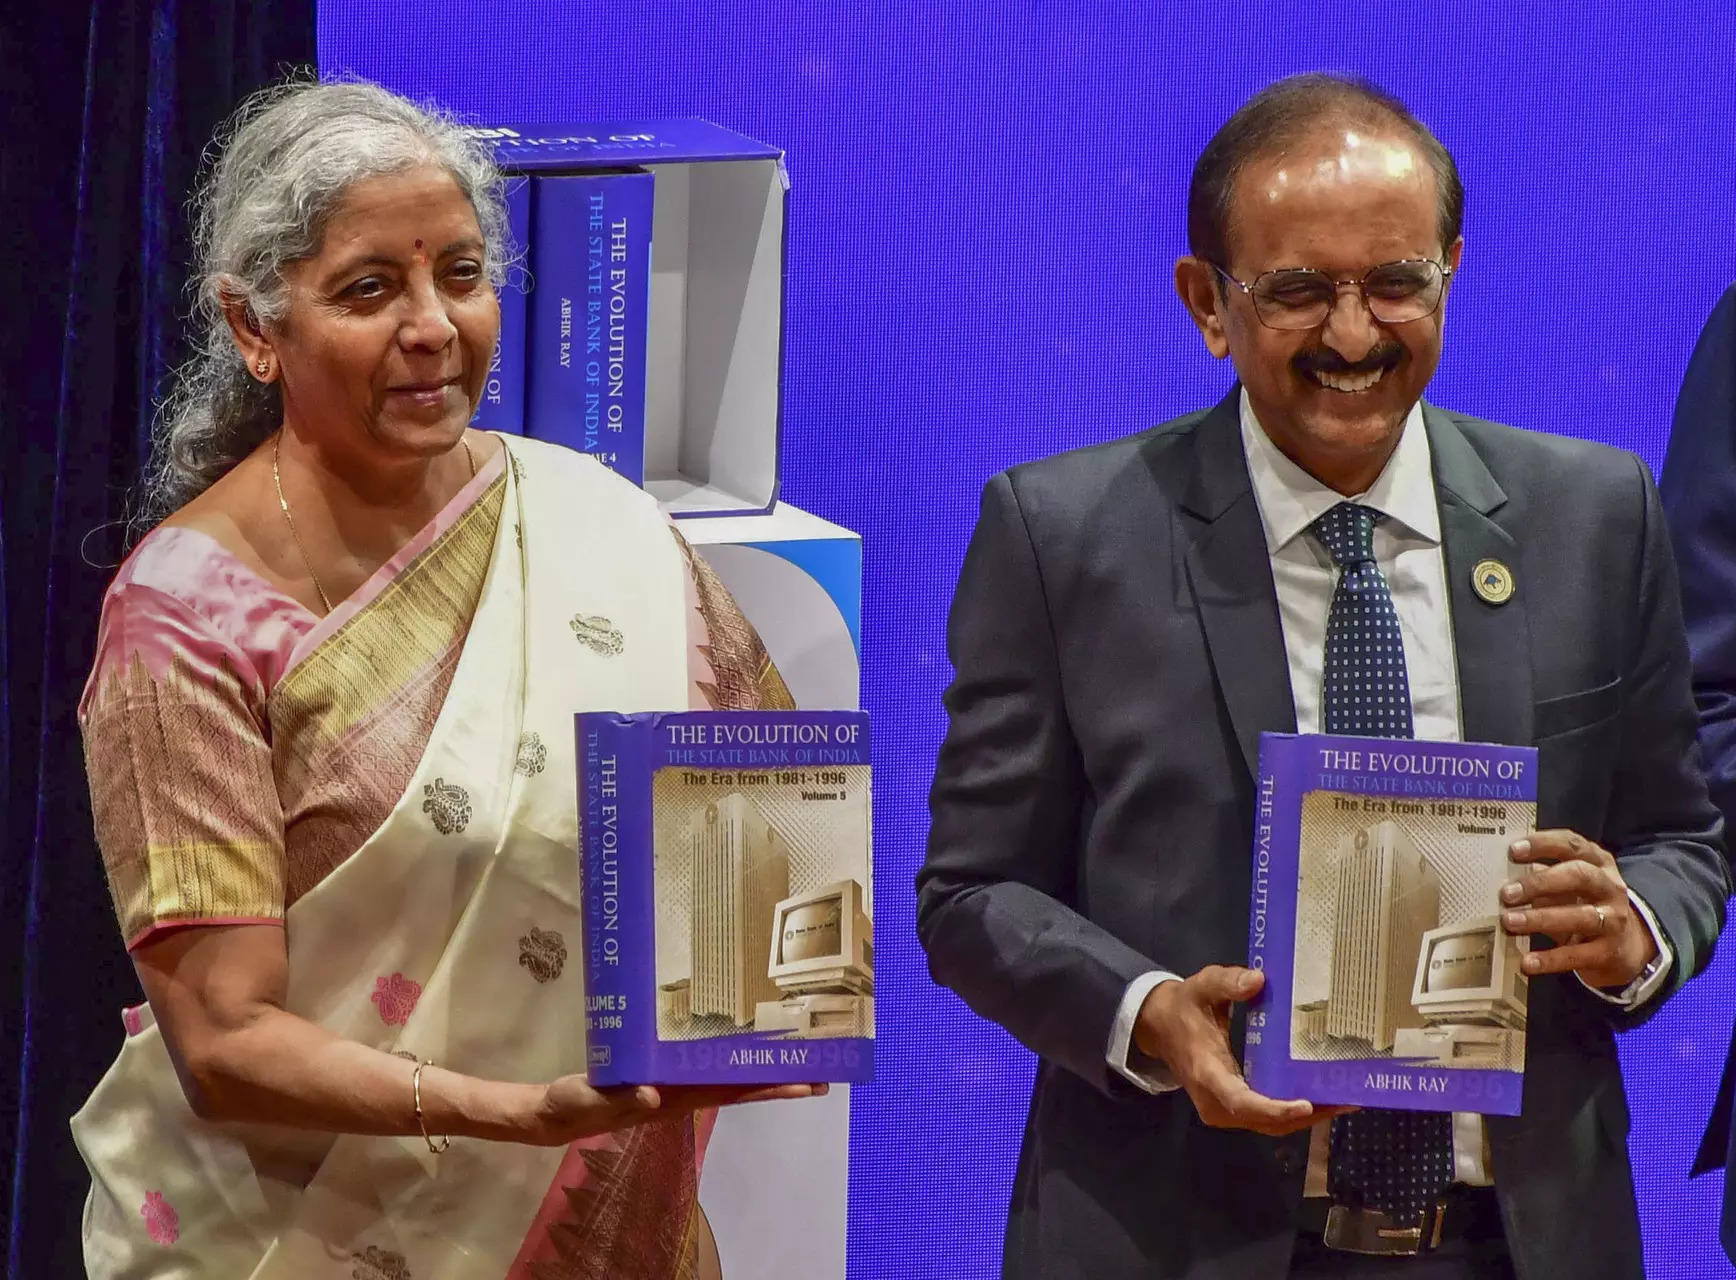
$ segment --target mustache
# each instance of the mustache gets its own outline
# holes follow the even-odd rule
[[[1347,361],[1337,353],[1326,347],[1300,353],[1293,357],[1292,364],[1297,371],[1306,374],[1326,374],[1338,376],[1352,376],[1387,371],[1396,366],[1404,356],[1404,349],[1399,343],[1389,341],[1378,344],[1356,362]]]

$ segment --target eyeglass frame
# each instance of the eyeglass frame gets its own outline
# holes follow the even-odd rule
[[[1207,260],[1207,264],[1225,280],[1239,289],[1247,296],[1261,325],[1279,332],[1304,332],[1325,323],[1329,319],[1336,304],[1337,291],[1346,286],[1355,286],[1364,306],[1379,324],[1410,323],[1436,314],[1440,309],[1455,269],[1442,261],[1425,257],[1393,260],[1372,266],[1362,276],[1354,278],[1335,278],[1316,268],[1298,267],[1271,268],[1258,274],[1252,282],[1243,282],[1217,263]],[[1290,328],[1274,325],[1265,319],[1253,294],[1254,289],[1266,276],[1297,271],[1308,271],[1320,276],[1333,285],[1335,292],[1333,303],[1324,317],[1312,325]],[[1366,289],[1366,280],[1374,273],[1390,267],[1428,263],[1441,273],[1441,289],[1434,304],[1428,311],[1404,321],[1387,321],[1376,315]]]

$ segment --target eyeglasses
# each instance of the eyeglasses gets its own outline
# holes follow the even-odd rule
[[[1323,324],[1336,305],[1339,289],[1348,286],[1357,288],[1375,320],[1394,325],[1428,317],[1439,308],[1452,269],[1431,259],[1408,259],[1377,265],[1359,278],[1336,279],[1321,271],[1304,268],[1284,268],[1263,272],[1250,284],[1237,279],[1215,263],[1210,265],[1222,278],[1249,296],[1261,323],[1276,330],[1307,330]]]

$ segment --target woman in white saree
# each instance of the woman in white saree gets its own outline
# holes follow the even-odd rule
[[[467,430],[494,352],[503,251],[499,179],[485,153],[454,126],[370,85],[292,85],[246,106],[208,177],[201,207],[203,345],[163,418],[150,514],[166,514],[118,573],[105,603],[97,657],[81,711],[97,829],[118,914],[149,1002],[126,1013],[126,1044],[72,1127],[93,1179],[85,1217],[86,1264],[92,1277],[596,1278],[650,1280],[695,1275],[708,1239],[694,1196],[711,1105],[814,1091],[591,1090],[585,1083],[572,714],[578,710],[789,705],[781,681],[732,601],[644,495],[586,458],[552,446]]]

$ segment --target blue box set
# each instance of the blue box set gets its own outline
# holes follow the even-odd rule
[[[509,174],[523,175],[509,187],[509,224],[525,259],[504,292],[501,339],[476,425],[548,439],[588,453],[649,491],[675,516],[769,512],[777,498],[787,182],[781,151],[699,119],[594,125],[508,125],[478,130]]]

